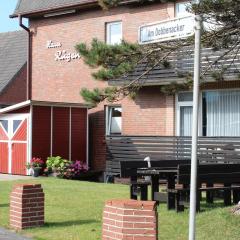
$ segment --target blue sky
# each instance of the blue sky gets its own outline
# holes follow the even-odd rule
[[[11,31],[20,30],[18,23],[18,19],[11,19],[10,20],[9,15],[12,14],[16,6],[17,2],[17,0],[1,0],[0,7],[0,32],[4,32]]]

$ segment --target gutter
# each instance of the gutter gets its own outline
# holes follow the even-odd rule
[[[18,16],[19,20],[19,26],[25,30],[28,34],[28,52],[27,56],[28,54],[27,65],[27,78],[26,89],[27,87],[26,92],[26,100],[31,100],[31,43],[32,45],[31,40],[31,32],[29,28],[25,26],[22,22],[22,16],[20,15]]]

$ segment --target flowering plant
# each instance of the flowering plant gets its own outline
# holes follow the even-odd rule
[[[82,161],[78,160],[77,160],[70,165],[71,171],[73,176],[78,176],[83,172],[87,172],[89,170],[87,164]]]
[[[28,169],[33,168],[38,168],[36,167],[42,168],[44,164],[44,162],[41,158],[37,158],[35,157],[31,159],[30,163],[27,164],[27,167]]]

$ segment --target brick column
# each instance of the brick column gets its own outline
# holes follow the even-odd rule
[[[40,184],[19,184],[14,186],[10,196],[10,227],[17,229],[23,229],[42,226],[44,223],[44,195],[43,190]]]
[[[156,206],[156,202],[148,201],[126,200],[111,200],[106,202],[103,214],[103,221],[102,240],[158,240],[158,220]]]

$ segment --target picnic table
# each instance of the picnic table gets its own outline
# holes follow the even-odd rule
[[[198,176],[197,207],[196,211],[200,211],[200,206],[201,192],[205,191],[208,194],[206,199],[208,203],[213,203],[213,192],[220,191],[224,191],[224,202],[225,206],[231,205],[231,197],[233,194],[233,202],[237,204],[240,199],[240,184],[239,186],[240,178],[240,164],[204,164],[198,166]],[[137,171],[138,176],[150,176],[151,178],[152,195],[151,196],[152,200],[160,200],[156,197],[162,195],[159,192],[159,179],[164,177],[167,182],[167,209],[175,209],[178,211],[184,211],[184,205],[180,202],[181,194],[189,195],[190,189],[190,184],[191,164],[181,164],[175,167],[138,168]],[[175,189],[175,185],[176,183],[183,186],[182,188]],[[224,186],[214,186],[214,184],[221,184]],[[205,186],[201,186],[204,182]]]
[[[138,168],[137,171],[138,176],[150,176],[151,178],[151,199],[153,200],[160,201],[160,197],[157,197],[162,195],[160,194],[159,193],[159,179],[162,178],[166,179],[167,183],[167,189],[175,189],[175,181],[177,173],[178,172],[177,167],[153,167],[149,168]],[[168,209],[174,209],[175,207],[175,197],[173,193],[169,192],[167,194],[167,205]]]
[[[182,203],[182,199],[188,200],[189,198],[190,187],[191,165],[189,160],[164,160],[160,161],[151,161],[152,166],[150,168],[147,163],[143,161],[120,161],[121,171],[121,177],[130,177],[130,197],[136,199],[140,190],[142,200],[147,200],[148,192],[148,185],[151,185],[151,199],[155,201],[162,202],[163,193],[159,192],[159,179],[165,179],[166,183],[166,193],[164,194],[165,200],[168,209],[175,209],[178,211],[184,211],[184,203]],[[198,179],[197,211],[200,211],[200,204],[201,192],[206,191],[206,199],[208,203],[213,203],[214,192],[223,192],[224,200],[224,204],[227,206],[232,203],[231,198],[233,195],[233,202],[236,203],[240,200],[240,164],[198,164]],[[149,175],[151,182],[145,177]],[[175,188],[175,184],[177,184],[178,188]]]

